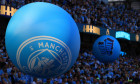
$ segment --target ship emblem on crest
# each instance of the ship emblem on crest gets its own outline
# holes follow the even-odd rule
[[[19,47],[17,51],[17,53],[16,57],[17,63],[19,67],[22,71],[27,73],[30,72],[35,73],[39,73],[36,75],[40,76],[43,76],[43,74],[45,78],[46,75],[49,76],[57,75],[61,74],[67,70],[70,65],[71,61],[71,52],[68,46],[62,41],[56,38],[48,36],[35,36],[37,37],[33,37],[23,42]]]
[[[114,42],[115,41],[109,38],[106,39],[102,42],[98,42],[98,47],[102,55],[106,55],[111,56],[113,52],[112,53]]]

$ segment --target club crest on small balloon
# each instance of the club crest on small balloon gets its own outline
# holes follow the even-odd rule
[[[114,62],[119,56],[120,52],[121,48],[120,50],[120,45],[118,41],[113,37],[108,35],[105,35],[100,37],[94,42],[93,47],[93,54],[95,55],[96,59],[97,59],[101,62],[105,63],[109,63]]]
[[[112,55],[113,46],[114,44],[114,40],[113,40],[109,38],[106,39],[102,42],[98,42],[98,47],[100,51],[100,52],[102,55],[106,55],[107,53],[108,56]]]

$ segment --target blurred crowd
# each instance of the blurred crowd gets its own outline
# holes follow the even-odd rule
[[[113,63],[109,64],[106,64],[102,63],[95,59],[94,55],[90,52],[92,51],[85,50],[81,50],[79,54],[79,56],[73,67],[66,73],[60,76],[55,78],[47,79],[34,78],[28,75],[21,72],[13,65],[6,52],[4,39],[1,38],[0,41],[0,84],[140,84],[140,57],[125,56],[127,55],[120,56],[120,58]]]
[[[76,22],[82,23],[95,25],[104,27],[105,28],[117,30],[124,31],[132,33],[140,33],[140,19],[139,21],[140,15],[140,10],[136,10],[138,11],[132,9],[126,5],[116,5],[110,6],[109,4],[105,4],[99,0],[1,0],[1,4],[5,4],[11,6],[15,8],[19,8],[26,4],[33,2],[47,2],[55,4],[63,8],[64,9],[68,12],[69,12]]]
[[[120,58],[113,63],[107,65],[96,60],[94,56],[91,52],[92,51],[85,50],[81,50],[79,54],[79,56],[76,62],[72,68],[66,73],[56,78],[46,79],[35,78],[21,72],[14,66],[9,58],[5,48],[5,42],[3,38],[5,36],[0,36],[0,84],[140,84],[140,57],[135,57],[126,55],[120,56]],[[140,16],[139,11],[134,11],[136,10],[130,9],[124,5],[118,5],[110,6],[101,2],[98,0],[0,0],[1,4],[3,4],[11,6],[15,8],[19,8],[28,3],[41,1],[48,2],[61,6],[64,9],[70,13],[76,22],[87,24],[91,24],[105,27],[106,28],[125,31],[133,33],[139,33],[140,27],[140,23],[138,17]],[[134,54],[133,52],[131,55]]]

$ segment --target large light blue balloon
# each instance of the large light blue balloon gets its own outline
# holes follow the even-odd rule
[[[64,73],[70,69],[72,67],[78,56],[80,48],[80,37],[78,29],[76,24],[71,15],[61,8],[55,5],[49,3],[39,2],[35,2],[37,3],[32,3],[24,6],[17,11],[10,20],[6,32],[5,40],[6,44],[6,49],[10,58],[15,66],[17,67],[23,72],[36,77],[46,78],[50,78],[58,76]]]
[[[119,57],[121,49],[120,46],[119,42],[113,37],[108,35],[106,35],[99,37],[94,43],[93,48],[93,52],[96,58],[97,59],[101,62],[105,63],[109,63],[113,62]]]

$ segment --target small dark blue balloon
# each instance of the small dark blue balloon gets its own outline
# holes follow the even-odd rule
[[[113,62],[119,57],[121,48],[120,49],[120,44],[119,43],[116,39],[116,38],[113,37],[108,35],[105,35],[100,37],[94,42],[93,49],[93,54],[95,55],[96,59],[97,59],[101,62],[105,63],[109,63]]]
[[[32,3],[24,6],[19,9],[13,16],[8,24],[8,26],[6,32],[5,40],[6,44],[6,49],[8,54],[14,65],[20,69],[23,72],[35,77],[46,78],[50,78],[54,77],[59,76],[66,72],[72,67],[76,60],[78,56],[80,48],[80,37],[78,28],[75,22],[69,13],[68,13],[63,9],[58,6],[49,3],[39,2],[35,2],[37,3]]]

